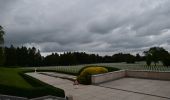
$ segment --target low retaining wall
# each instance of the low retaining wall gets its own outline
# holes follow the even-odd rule
[[[91,78],[92,84],[96,84],[105,82],[110,81],[121,78],[125,77],[129,77],[142,78],[151,79],[166,80],[170,80],[170,72],[162,72],[146,71],[139,71],[125,70],[121,70],[119,71],[111,72],[102,74],[94,75],[93,74]]]
[[[120,71],[118,71],[106,73],[102,74],[92,75],[91,80],[93,85],[94,84],[100,83],[113,80],[125,77],[126,75],[126,71],[122,70]]]
[[[73,99],[60,98],[61,97],[52,96],[48,95],[50,96],[45,96],[31,99],[26,98],[22,97],[15,96],[5,95],[0,94],[0,100],[71,100]]]
[[[147,71],[133,71],[127,70],[126,73],[128,77],[144,78],[151,79],[165,80],[170,80],[170,72],[161,72]]]
[[[4,95],[0,94],[0,100],[29,100],[29,99],[22,97],[14,96]]]
[[[31,100],[66,100],[66,98],[62,98],[53,96],[45,96],[41,97],[30,99]]]

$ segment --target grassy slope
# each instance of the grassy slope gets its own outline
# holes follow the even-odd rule
[[[17,73],[21,71],[22,70],[15,68],[0,68],[0,84],[4,84],[8,86],[11,86],[23,88],[32,88],[32,86]]]
[[[53,95],[61,97],[64,97],[64,91],[60,89],[55,88],[49,85],[42,82],[31,77],[24,74],[25,77],[21,76],[21,72],[25,71],[29,71],[30,70],[15,68],[4,68],[0,67],[0,94],[4,94],[18,96],[24,97],[31,98],[42,96],[49,95]]]

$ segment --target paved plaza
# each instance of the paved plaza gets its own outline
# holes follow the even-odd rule
[[[44,82],[59,88],[64,89],[65,92],[67,96],[70,95],[74,96],[73,97],[73,100],[170,100],[170,81],[151,80],[145,79],[128,78],[124,78],[117,80],[97,85],[79,85],[78,90],[77,88],[73,86],[73,82],[69,80],[65,79],[58,78],[50,76],[37,73],[27,73],[27,74]],[[67,77],[71,77],[70,75]],[[66,75],[63,76],[66,77]]]
[[[109,82],[104,83],[99,85],[100,86],[108,88],[122,90],[124,91],[137,93],[151,95],[159,97],[168,98],[170,99],[170,81],[166,81],[154,80],[146,79],[130,78],[123,78],[121,79]]]

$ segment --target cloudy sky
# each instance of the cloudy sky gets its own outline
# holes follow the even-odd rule
[[[6,32],[5,39],[5,44],[8,45],[22,46],[22,45],[30,47],[34,46],[39,49],[44,53],[49,52],[78,51],[95,52],[99,52],[105,54],[109,54],[113,52],[141,52],[146,49],[153,46],[160,46],[170,50],[170,0],[0,0],[0,25],[3,26]]]

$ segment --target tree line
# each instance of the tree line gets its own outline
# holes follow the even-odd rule
[[[45,57],[44,57],[39,53],[41,52],[34,47],[30,48],[28,48],[23,46],[21,47],[15,47],[11,45],[10,47],[5,47],[4,50],[5,51],[4,53],[5,59],[3,65],[6,66],[49,66],[66,65],[75,65],[82,64],[99,63],[105,63],[122,62],[133,63],[136,61],[141,61],[145,58],[141,57],[138,53],[136,56],[129,54],[125,54],[121,53],[115,54],[112,56],[100,56],[96,54],[88,54],[84,52],[67,52],[59,55],[58,53],[52,53],[52,54]]]
[[[84,52],[65,52],[64,54],[52,53],[52,54],[45,57],[44,57],[39,53],[41,52],[34,47],[30,48],[28,48],[23,46],[21,47],[14,47],[12,44],[11,47],[4,47],[4,39],[3,37],[5,33],[2,26],[0,26],[0,66],[48,66],[67,65],[87,64],[94,63],[114,63],[119,62],[134,63],[137,61],[146,61],[146,63],[149,67],[153,61],[156,67],[156,64],[160,61],[162,62],[164,66],[170,66],[170,54],[168,51],[161,47],[153,47],[148,50],[149,51],[144,51],[145,56],[139,56],[141,55],[137,54],[135,56],[130,54],[130,53],[125,54],[121,53],[118,53],[111,56],[101,56],[94,54],[88,54]]]
[[[28,48],[23,46],[21,47],[15,47],[12,45],[9,47],[4,47],[4,61],[2,65],[5,66],[48,66],[67,65],[75,65],[82,64],[101,63],[115,63],[119,62],[134,63],[137,61],[146,61],[146,63],[149,67],[153,61],[156,67],[156,65],[158,62],[162,62],[164,66],[170,66],[170,53],[163,48],[161,47],[153,47],[148,50],[149,51],[144,51],[145,56],[142,56],[138,54],[134,55],[127,53],[126,54],[120,53],[115,54],[111,56],[100,56],[97,54],[88,54],[84,52],[66,52],[62,54],[54,53],[51,54],[44,57],[41,55],[40,51],[35,48],[36,47]]]
[[[0,26],[0,66],[2,66],[4,61],[4,49],[3,51],[4,38],[3,37],[5,33],[2,26]]]

